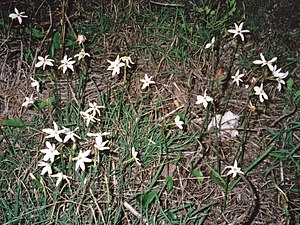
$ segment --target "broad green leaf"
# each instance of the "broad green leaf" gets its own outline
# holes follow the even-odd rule
[[[292,90],[294,84],[294,80],[291,78],[290,77],[287,81],[287,86],[289,90]]]
[[[166,179],[167,191],[170,192],[173,188],[173,181],[171,177],[169,176],[167,176]]]
[[[149,192],[142,197],[142,207],[144,208],[148,208],[150,204],[154,201],[156,197],[159,192],[159,190],[157,189],[155,190],[153,190]]]
[[[33,28],[25,27],[24,32],[29,35],[35,38],[40,39],[44,38],[44,33],[39,30],[35,28]]]
[[[225,180],[222,178],[220,174],[207,164],[208,168],[210,169],[211,173],[209,174],[212,179],[223,188],[226,189],[227,185]]]
[[[14,118],[10,119],[7,119],[3,120],[1,125],[3,126],[16,127],[22,128],[26,126],[26,125],[22,120]]]
[[[203,173],[199,170],[195,169],[192,169],[191,173],[196,177],[200,187],[202,186],[204,179]]]
[[[53,58],[55,53],[55,49],[56,50],[60,48],[60,34],[58,31],[54,34],[52,42],[50,49],[50,58]]]

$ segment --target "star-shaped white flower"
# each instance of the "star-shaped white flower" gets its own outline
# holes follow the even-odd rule
[[[61,62],[61,65],[57,68],[60,69],[62,68],[64,74],[66,72],[68,68],[73,71],[74,71],[74,69],[73,64],[77,61],[73,61],[72,58],[68,58],[68,57],[66,54],[63,59],[59,62]]]
[[[277,71],[277,67],[278,66],[274,65],[272,73],[278,83],[277,88],[280,92],[281,91],[282,85],[283,84],[284,86],[285,82],[284,79],[288,76],[289,72],[288,71],[284,73],[280,71],[282,70],[281,69],[280,67]]]
[[[264,102],[264,98],[266,100],[268,100],[268,96],[267,95],[263,89],[263,84],[262,82],[260,87],[256,86],[254,86],[255,95],[258,95],[260,100],[260,102]]]
[[[134,64],[133,61],[132,61],[130,56],[123,56],[122,58],[121,56],[121,61],[125,62],[125,64],[128,68],[132,68],[130,66],[130,64]]]
[[[235,159],[234,166],[226,166],[225,169],[230,169],[230,170],[227,174],[227,176],[232,174],[233,179],[234,178],[238,175],[236,174],[244,174],[241,170],[241,168],[237,167],[237,162]]]
[[[243,21],[239,26],[235,23],[234,22],[235,29],[229,29],[228,31],[229,33],[233,33],[234,34],[233,38],[235,38],[238,34],[241,38],[243,42],[244,41],[244,37],[243,33],[251,32],[248,30],[242,30],[243,25]]]
[[[85,56],[91,57],[90,56],[90,54],[85,52],[84,48],[83,50],[82,48],[81,51],[77,54],[74,55],[74,58],[77,58],[77,56],[79,61],[84,58],[85,58]]]
[[[90,162],[93,160],[88,158],[87,158],[91,151],[92,150],[88,150],[84,152],[83,153],[80,149],[79,155],[71,160],[74,160],[72,161],[77,160],[75,168],[76,172],[79,168],[80,167],[84,172],[85,170],[85,163]]]
[[[196,104],[203,104],[203,105],[205,109],[208,105],[208,103],[213,101],[213,98],[209,96],[206,94],[207,90],[205,90],[203,97],[202,95],[198,95],[197,98]]]
[[[176,125],[179,129],[183,129],[183,126],[184,122],[180,120],[180,118],[178,114],[175,118],[175,123]]]
[[[67,135],[64,137],[64,141],[62,142],[66,143],[70,138],[74,143],[76,142],[75,138],[80,139],[81,139],[79,136],[74,133],[75,131],[79,129],[79,127],[75,128],[72,132],[69,128],[63,127],[63,131],[64,131],[63,133]]]
[[[111,65],[109,66],[107,70],[112,70],[112,76],[116,76],[115,75],[120,73],[120,68],[125,66],[125,63],[121,62],[119,55],[118,55],[115,61],[112,61],[108,60],[108,61]]]
[[[275,57],[270,60],[266,60],[263,54],[261,52],[260,55],[261,60],[257,60],[253,61],[253,64],[257,64],[257,65],[261,64],[261,67],[265,66],[266,64],[270,70],[271,71],[273,71],[273,67],[272,63],[276,61],[277,59],[277,57]]]
[[[132,155],[136,163],[140,166],[141,166],[141,163],[139,158],[138,157],[138,152],[136,151],[134,147],[132,147]]]
[[[38,164],[38,166],[42,166],[43,168],[41,174],[42,175],[46,174],[47,172],[49,176],[50,174],[51,176],[52,172],[51,164],[48,163],[43,161],[42,161],[41,160]]]
[[[233,83],[236,82],[237,86],[239,86],[239,82],[243,82],[243,80],[241,78],[245,75],[243,74],[239,74],[239,70],[238,69],[234,76],[231,76],[232,80],[233,78]]]
[[[31,85],[34,89],[35,86],[38,93],[39,91],[40,86],[38,81],[31,77],[29,78],[32,80]]]
[[[29,104],[33,104],[34,102],[33,95],[29,96],[31,97],[25,97],[25,102],[22,103],[22,107],[28,107]]]
[[[52,177],[56,177],[57,178],[56,185],[57,187],[63,179],[67,181],[69,183],[68,177],[69,178],[71,179],[71,177],[65,175],[61,172],[53,175],[50,176]]]
[[[144,79],[140,79],[141,82],[143,83],[142,88],[143,89],[147,88],[148,87],[152,84],[155,84],[155,81],[150,80],[152,79],[152,76],[148,77],[148,76],[146,73]]]
[[[43,158],[44,161],[46,161],[50,160],[52,164],[54,162],[55,156],[60,154],[55,148],[55,144],[50,145],[52,144],[50,142],[46,141],[46,145],[47,149],[44,149],[40,150],[41,152],[45,154],[45,156]]]
[[[63,141],[59,135],[62,133],[64,133],[64,132],[63,128],[62,130],[59,130],[59,128],[55,121],[53,121],[54,129],[48,128],[42,129],[42,131],[48,134],[50,134],[44,138],[54,138],[59,142],[63,142]]]
[[[95,116],[96,116],[97,112],[100,117],[100,112],[99,108],[100,109],[106,108],[104,106],[100,106],[95,102],[91,103],[89,103],[89,108],[84,112],[88,113],[92,112],[92,115]]]
[[[98,136],[95,138],[96,144],[93,146],[99,150],[103,151],[104,150],[108,150],[111,149],[107,146],[105,146],[108,141],[104,141],[103,143],[103,138],[100,136]]]
[[[43,67],[43,69],[44,71],[47,65],[53,67],[51,66],[55,66],[53,64],[54,60],[52,59],[48,59],[49,55],[44,56],[46,57],[38,56],[39,63],[38,61],[35,66],[36,67]]]
[[[211,40],[211,42],[207,43],[205,47],[205,49],[207,49],[211,47],[213,47],[213,46],[215,42],[215,38],[214,36]]]
[[[13,20],[17,18],[19,23],[22,24],[22,18],[26,18],[29,17],[25,15],[24,16],[25,12],[19,12],[17,8],[13,9],[15,10],[15,13],[13,13],[9,14],[9,17],[13,19]]]
[[[85,111],[81,111],[80,113],[83,118],[86,122],[86,126],[89,126],[89,123],[92,122],[100,121],[100,119],[95,118],[95,117],[94,115],[89,113]]]

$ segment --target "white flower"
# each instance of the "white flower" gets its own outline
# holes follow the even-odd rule
[[[145,88],[150,86],[151,84],[155,84],[155,81],[150,80],[152,79],[152,76],[148,77],[148,76],[146,73],[144,79],[140,79],[141,82],[143,83],[142,88],[142,89],[146,89]]]
[[[202,95],[198,95],[197,98],[196,104],[203,104],[204,108],[206,108],[208,106],[208,102],[212,102],[213,100],[214,99],[206,94],[207,90],[205,90],[203,97]]]
[[[46,145],[47,149],[41,149],[43,150],[39,150],[46,155],[43,158],[44,161],[48,161],[50,158],[51,163],[53,163],[55,158],[55,156],[60,154],[55,148],[55,144],[51,145],[51,143],[47,141],[46,140]]]
[[[233,176],[233,178],[235,178],[237,174],[244,174],[241,170],[241,168],[237,167],[237,162],[235,159],[234,166],[226,166],[225,169],[230,169],[230,170],[227,174],[227,176],[232,174]]]
[[[86,150],[88,151],[82,152],[80,149],[79,155],[71,160],[74,160],[72,161],[77,160],[76,165],[76,166],[75,170],[77,171],[79,167],[84,171],[85,171],[85,164],[86,162],[90,162],[93,160],[86,157],[90,154],[91,150]]]
[[[96,116],[97,112],[100,117],[100,110],[98,110],[106,107],[97,105],[97,103],[95,102],[91,103],[89,103],[89,107],[91,107],[84,112],[88,113],[92,112],[92,115],[95,116]]]
[[[73,71],[74,71],[73,64],[77,61],[72,61],[72,58],[68,58],[66,54],[63,59],[64,60],[59,61],[61,62],[61,64],[58,68],[58,69],[62,68],[63,69],[63,73],[65,73],[68,68],[72,70]]]
[[[239,74],[239,70],[238,69],[234,76],[231,76],[232,80],[233,78],[233,83],[236,82],[237,86],[239,86],[239,82],[243,82],[244,81],[240,78],[244,76],[244,74]]]
[[[66,135],[63,142],[66,143],[70,138],[74,143],[76,142],[75,137],[78,139],[81,139],[79,136],[74,133],[75,131],[79,129],[79,127],[75,128],[72,132],[69,128],[63,127],[63,133],[66,134]]]
[[[213,47],[213,46],[215,42],[215,38],[214,36],[211,40],[211,42],[207,43],[205,47],[205,49],[207,49],[211,47]]]
[[[89,126],[89,123],[92,122],[100,121],[100,119],[94,118],[96,117],[92,114],[90,114],[84,111],[81,111],[80,113],[84,120],[86,120],[86,126]]]
[[[47,172],[49,176],[50,174],[51,176],[52,172],[51,164],[50,164],[46,162],[42,161],[38,163],[38,166],[42,166],[43,168],[41,174],[42,175],[46,174]]]
[[[104,150],[108,150],[111,149],[107,146],[105,146],[108,141],[103,142],[103,140],[101,136],[98,136],[95,138],[96,144],[93,146],[99,150],[103,151]]]
[[[41,56],[38,56],[39,63],[38,61],[35,66],[36,67],[43,67],[43,70],[45,70],[45,68],[48,64],[48,66],[53,66],[53,64],[54,60],[52,59],[48,59],[49,55],[46,55],[45,58]]]
[[[267,95],[263,89],[263,84],[262,82],[260,87],[256,86],[254,86],[255,95],[259,95],[260,102],[264,102],[264,98],[266,100],[268,100],[268,96]]]
[[[65,175],[61,172],[53,175],[50,176],[53,177],[57,177],[56,186],[58,186],[63,179],[67,181],[69,184],[69,182],[68,178],[72,178]]]
[[[134,147],[132,147],[132,155],[136,163],[140,166],[141,166],[140,159],[136,156],[138,156],[138,152],[136,151]]]
[[[82,44],[85,40],[86,42],[86,37],[83,35],[78,35],[76,41],[77,42],[80,44]]]
[[[126,63],[122,63],[120,60],[119,55],[118,55],[115,61],[112,61],[108,60],[108,61],[111,65],[109,66],[107,70],[112,70],[113,72],[112,71],[112,76],[116,76],[115,75],[120,73],[120,68],[126,65],[124,64]]]
[[[229,29],[228,31],[229,33],[233,33],[234,34],[233,38],[235,38],[238,34],[241,38],[243,42],[244,41],[244,37],[243,33],[251,32],[248,30],[242,30],[243,25],[243,21],[239,26],[235,23],[234,22],[235,29]]]
[[[219,133],[221,137],[226,136],[235,137],[238,135],[238,131],[236,129],[238,125],[239,116],[234,114],[230,111],[227,111],[223,116],[219,114],[212,118],[211,122],[209,124],[207,129],[208,131],[216,127],[220,129],[220,131]]]
[[[33,95],[29,96],[31,97],[25,97],[25,102],[22,103],[22,107],[28,107],[29,104],[33,104],[34,102]]]
[[[178,114],[175,118],[175,123],[177,127],[178,125],[179,129],[183,129],[183,126],[184,122],[180,120],[180,118]]]
[[[22,23],[22,18],[27,18],[28,16],[22,14],[25,14],[25,12],[20,12],[20,14],[17,8],[13,9],[15,10],[15,13],[13,13],[9,14],[9,17],[13,19],[16,19],[16,17],[21,25]]]
[[[270,70],[273,71],[273,67],[272,63],[276,61],[277,59],[277,57],[275,57],[270,60],[269,61],[265,59],[264,55],[261,52],[260,55],[261,60],[257,60],[253,61],[253,64],[259,64],[257,65],[261,64],[261,67],[265,66],[266,64]]]
[[[121,56],[121,61],[125,62],[125,64],[127,67],[131,68],[130,65],[130,64],[134,64],[132,61],[130,56],[123,56],[122,58]]]
[[[38,93],[39,91],[40,86],[38,81],[31,77],[29,78],[32,80],[31,85],[34,89],[35,86]]]
[[[280,67],[277,71],[277,67],[275,64],[272,71],[273,76],[275,77],[277,82],[278,82],[277,88],[280,92],[281,91],[282,85],[283,84],[284,86],[285,82],[283,79],[284,79],[288,76],[289,72],[284,72],[286,73],[281,72],[281,68]]]
[[[42,129],[42,131],[48,134],[50,134],[44,138],[53,138],[53,137],[59,142],[63,142],[63,141],[59,135],[62,133],[64,133],[64,130],[59,130],[59,128],[55,121],[53,121],[54,129],[46,128],[47,129]]]
[[[84,48],[83,50],[82,48],[81,51],[77,54],[74,55],[74,58],[78,57],[78,60],[80,60],[84,58],[85,58],[85,56],[91,57],[90,56],[90,54],[85,52]]]

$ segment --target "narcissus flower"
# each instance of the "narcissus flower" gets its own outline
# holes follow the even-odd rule
[[[22,107],[28,107],[29,104],[33,104],[34,102],[33,95],[29,96],[31,97],[25,97],[25,102],[22,103]]]
[[[80,139],[82,139],[79,136],[74,133],[75,131],[79,129],[79,127],[75,128],[72,132],[69,128],[63,127],[63,133],[67,135],[64,137],[64,141],[62,142],[66,143],[70,138],[74,143],[76,142],[75,138]]]
[[[155,81],[150,80],[152,79],[152,76],[148,77],[148,76],[146,73],[144,79],[140,79],[141,82],[143,83],[142,88],[143,89],[147,88],[148,87],[152,84],[155,84]]]
[[[51,66],[55,66],[53,64],[54,60],[52,59],[48,59],[49,55],[44,56],[46,57],[38,56],[39,63],[38,61],[35,66],[36,67],[43,67],[43,69],[44,71],[47,65],[53,67]]]
[[[42,161],[38,163],[38,166],[42,166],[43,168],[41,174],[42,175],[46,174],[47,172],[49,176],[50,174],[51,176],[52,172],[51,164],[50,164],[46,162]]]
[[[100,119],[95,118],[95,117],[94,115],[89,113],[85,111],[81,111],[80,113],[83,118],[86,122],[86,126],[89,126],[89,123],[92,122],[100,121]]]
[[[213,101],[213,98],[209,96],[206,94],[207,90],[205,90],[203,97],[202,95],[198,95],[197,98],[196,104],[203,104],[203,105],[205,109],[208,105],[208,103]]]
[[[260,87],[256,86],[254,86],[255,95],[258,95],[260,100],[260,102],[264,102],[264,100],[268,100],[268,96],[267,95],[263,89],[263,84],[262,82]]]
[[[40,86],[38,81],[31,77],[29,78],[32,80],[31,85],[34,89],[35,86],[38,93],[39,91]]]
[[[44,132],[48,134],[50,134],[44,138],[54,138],[59,142],[63,142],[63,141],[59,135],[62,133],[64,133],[64,130],[59,130],[59,128],[55,121],[53,121],[54,129],[49,128],[43,129],[41,130]]]
[[[83,50],[82,48],[81,51],[77,54],[74,55],[74,58],[77,58],[77,56],[79,61],[84,58],[85,58],[85,56],[91,57],[90,56],[90,54],[85,52],[84,48]]]
[[[96,116],[97,112],[100,117],[100,112],[99,108],[100,109],[106,108],[104,106],[100,106],[95,102],[91,103],[89,103],[89,108],[84,112],[88,113],[92,112],[92,115],[95,116]]]
[[[29,17],[25,15],[25,12],[19,12],[17,8],[13,9],[15,10],[15,13],[13,13],[9,14],[9,17],[13,19],[13,20],[17,18],[19,23],[22,24],[22,18],[26,18]]]
[[[77,160],[75,168],[76,172],[79,168],[80,167],[84,172],[85,170],[85,163],[91,162],[93,160],[88,158],[87,158],[91,151],[92,150],[88,150],[84,152],[83,153],[80,149],[79,155],[71,160],[74,160],[72,161]]]
[[[108,150],[111,149],[107,146],[105,146],[108,141],[104,141],[103,143],[103,138],[98,136],[95,138],[96,144],[93,146],[99,150],[103,151],[104,150]]]
[[[239,70],[238,69],[234,76],[231,76],[232,80],[233,78],[233,84],[234,82],[238,85],[236,86],[239,86],[239,82],[243,82],[243,80],[241,78],[245,75],[243,74],[239,74]]]
[[[52,177],[56,177],[57,178],[56,185],[57,187],[63,179],[67,181],[69,184],[69,182],[68,178],[72,178],[70,177],[65,175],[61,172],[53,175],[50,176]]]
[[[46,147],[48,148],[40,150],[41,152],[45,154],[45,156],[43,158],[44,161],[46,161],[50,160],[52,164],[54,162],[55,156],[60,154],[55,148],[55,144],[51,144],[50,142],[46,141]]]
[[[244,174],[241,170],[241,168],[237,167],[237,162],[235,159],[234,166],[226,166],[225,169],[230,169],[227,174],[227,176],[232,174],[233,179],[234,178],[238,175],[236,174]]]
[[[121,61],[125,62],[125,64],[128,68],[132,68],[130,66],[130,64],[134,64],[132,61],[130,56],[123,56],[122,58],[121,56]]]
[[[243,21],[239,26],[235,23],[234,22],[235,29],[229,29],[228,31],[229,33],[233,33],[234,34],[233,38],[234,38],[238,35],[240,36],[242,41],[244,41],[244,37],[243,33],[251,32],[248,30],[242,30],[243,25]]]
[[[207,49],[211,47],[213,48],[213,46],[215,42],[215,38],[214,36],[211,40],[211,42],[210,42],[205,45],[205,49]]]
[[[140,159],[138,157],[138,152],[134,149],[136,148],[132,147],[132,152],[131,150],[132,154],[132,155],[136,163],[140,166],[141,166]]]
[[[62,68],[64,74],[66,72],[68,68],[73,71],[74,71],[74,69],[73,64],[77,61],[73,61],[72,58],[68,58],[68,57],[66,54],[63,59],[59,62],[61,62],[61,65],[57,68],[60,69]]]
[[[176,125],[179,129],[183,129],[183,126],[184,122],[180,120],[180,118],[178,114],[175,118],[175,123]]]
[[[125,66],[125,63],[121,62],[119,55],[118,55],[116,59],[115,60],[115,61],[106,60],[112,65],[109,66],[107,70],[112,70],[112,76],[116,76],[115,75],[120,73],[120,68]]]
[[[261,67],[265,66],[266,64],[270,70],[271,71],[273,71],[273,67],[272,63],[276,61],[277,59],[277,57],[275,57],[270,60],[266,60],[263,54],[261,52],[260,55],[261,60],[257,60],[253,61],[253,64],[257,64],[257,65],[261,64]]]

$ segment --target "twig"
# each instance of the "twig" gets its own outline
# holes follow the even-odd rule
[[[170,7],[181,7],[185,8],[186,6],[183,4],[176,4],[166,3],[158,2],[151,0],[150,0],[150,4],[151,3],[158,5]]]

